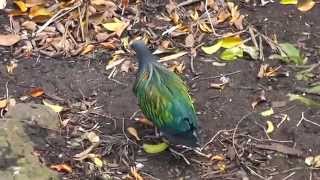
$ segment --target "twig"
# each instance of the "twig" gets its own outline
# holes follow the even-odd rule
[[[299,125],[303,122],[301,121],[305,121],[317,126],[320,127],[320,124],[317,123],[307,119],[306,117],[305,119],[304,112],[301,113],[301,118],[297,124],[296,126],[299,127]]]
[[[78,3],[72,7],[68,7],[60,10],[53,16],[44,24],[38,29],[34,35],[34,36],[41,32],[48,26],[53,22],[69,13],[70,12],[79,7],[80,7],[82,1],[78,1],[80,2]]]
[[[236,148],[235,143],[235,138],[236,132],[239,127],[240,123],[252,114],[254,113],[252,112],[248,112],[250,113],[245,114],[238,122],[236,125],[236,126],[233,132],[232,139],[232,145],[236,154],[239,159],[240,159],[240,157]]]
[[[283,180],[287,180],[288,179],[296,173],[297,172],[293,172],[291,173],[282,179]]]
[[[122,120],[122,132],[127,140],[127,141],[132,143],[136,145],[138,145],[138,144],[131,140],[126,134],[124,128],[124,123],[125,125],[124,121],[124,117]]]
[[[208,0],[206,0],[205,3],[205,10],[210,23],[213,33],[215,36],[222,36],[218,34],[215,32],[215,31],[212,20],[210,16],[210,14],[208,10]]]
[[[224,130],[226,129],[222,130],[219,130],[207,143],[200,148],[200,152],[201,151],[214,141],[215,139],[220,133],[225,132],[229,132],[234,130],[235,129]]]
[[[261,179],[266,180],[266,178],[256,172],[251,168],[247,166],[245,166],[252,174],[260,178]]]
[[[191,164],[187,158],[181,153],[178,152],[171,148],[169,148],[170,152],[172,152],[172,153],[177,155],[183,158],[185,162],[189,165]]]
[[[215,79],[220,78],[225,76],[229,76],[240,73],[242,72],[239,70],[237,71],[225,74],[223,74],[215,76],[206,77],[202,78],[196,77],[192,79],[191,80],[191,81],[196,80],[200,80],[198,81],[204,80]]]
[[[190,5],[197,2],[202,1],[200,0],[187,0],[185,1],[184,1],[178,4],[177,7],[177,8]]]
[[[196,72],[196,71],[194,67],[194,57],[192,54],[190,57],[190,67],[191,71],[194,75],[198,75],[200,73]]]

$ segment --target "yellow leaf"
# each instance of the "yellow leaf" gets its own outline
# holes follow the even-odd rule
[[[218,41],[217,43],[211,46],[207,46],[207,47],[202,46],[201,48],[205,53],[210,55],[216,52],[221,48],[222,42],[223,41]]]
[[[266,131],[268,134],[273,132],[274,130],[274,126],[272,122],[270,121],[266,121],[267,125],[267,130]]]
[[[260,113],[261,115],[265,117],[270,116],[274,114],[274,112],[272,108],[269,109]]]
[[[122,33],[129,24],[125,22],[123,22],[119,20],[116,18],[114,18],[114,22],[110,22],[102,24],[104,28],[105,28],[110,31],[115,32],[116,32],[116,34],[120,37]]]
[[[58,113],[62,111],[63,109],[64,108],[58,105],[54,105],[49,103],[44,100],[43,99],[43,104],[48,107],[52,109],[53,111]]]
[[[92,160],[94,162],[97,167],[101,168],[103,165],[103,161],[97,157],[93,157]]]
[[[213,30],[205,23],[200,23],[199,26],[202,31],[209,33],[213,32]]]
[[[236,46],[242,43],[242,41],[240,37],[238,36],[230,36],[232,37],[227,37],[220,40],[221,41],[222,41],[221,47],[226,48],[228,49]]]
[[[199,19],[199,15],[197,11],[198,10],[194,10],[192,14],[190,15],[192,20],[195,21]]]
[[[3,108],[5,108],[6,107],[8,103],[7,99],[3,99],[5,100],[0,100],[0,109]]]
[[[14,1],[14,2],[19,8],[21,12],[26,12],[27,10],[28,9],[26,4],[22,1]]]
[[[280,0],[280,4],[287,5],[294,5],[298,3],[298,0]]]
[[[154,144],[143,144],[143,147],[144,151],[150,154],[153,154],[162,152],[168,148],[169,147],[168,144],[167,144],[163,142],[164,143]]]
[[[20,41],[21,37],[18,35],[13,34],[3,35],[0,34],[0,46],[11,46],[15,44]]]
[[[305,12],[308,11],[314,7],[315,3],[313,0],[305,0],[301,1],[300,3],[300,0],[297,6],[298,10],[303,11],[301,12]]]
[[[88,45],[82,50],[81,55],[82,55],[86,54],[90,52],[94,49],[94,45],[90,44]]]
[[[35,6],[31,8],[29,14],[29,16],[31,19],[39,16],[48,17],[52,16],[52,13],[47,9],[43,7],[39,6]]]

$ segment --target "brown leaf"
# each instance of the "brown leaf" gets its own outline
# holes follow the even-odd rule
[[[90,52],[94,49],[95,46],[91,44],[90,44],[86,46],[85,46],[82,52],[81,51],[81,55],[84,55]]]
[[[100,44],[107,49],[116,49],[116,46],[111,42],[104,42],[100,43]]]
[[[38,19],[44,18],[44,19],[49,17],[52,16],[52,13],[47,9],[43,7],[39,6],[34,6],[30,9],[29,16],[32,19],[36,17],[40,18]]]
[[[121,0],[121,4],[122,8],[126,9],[127,8],[129,4],[129,0]]]
[[[55,165],[51,165],[50,168],[55,170],[59,172],[63,172],[72,173],[72,169],[69,165],[65,164],[59,164]]]
[[[139,136],[138,137],[138,133],[136,129],[132,127],[128,127],[127,130],[129,133],[130,134],[136,138],[136,140],[140,141],[141,140]]]
[[[44,92],[43,88],[39,87],[35,87],[37,88],[33,88],[30,92],[30,96],[34,97],[38,97],[43,95],[44,93]]]
[[[120,72],[126,72],[127,73],[131,70],[133,69],[133,65],[132,65],[131,61],[124,61],[121,66],[120,70],[122,71]]]
[[[21,37],[19,35],[13,34],[8,34],[6,35],[0,35],[0,46],[11,46],[15,44],[20,41]]]
[[[25,3],[26,1],[26,6],[29,7],[31,7],[39,5],[43,5],[45,2],[45,0],[26,0]]]
[[[110,39],[111,34],[104,32],[102,33],[97,33],[96,35],[96,39],[98,42],[102,42],[108,39],[109,37]]]
[[[191,34],[189,34],[185,39],[185,46],[188,47],[193,47],[194,45],[195,39],[194,41],[194,36]]]
[[[221,23],[228,19],[231,15],[227,9],[223,9],[219,12],[218,17],[218,23]]]
[[[33,31],[35,31],[37,27],[37,24],[35,22],[31,21],[26,21],[22,23],[21,26],[28,30]]]

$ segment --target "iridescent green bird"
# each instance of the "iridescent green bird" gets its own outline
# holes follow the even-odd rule
[[[183,145],[191,147],[195,147],[198,146],[197,130],[197,119],[192,100],[188,93],[188,89],[182,79],[172,71],[170,71],[157,61],[159,58],[153,55],[146,46],[143,41],[134,41],[131,46],[136,53],[136,56],[139,64],[137,78],[133,90],[138,99],[139,105],[142,111],[147,118],[151,120],[169,142],[175,145]]]

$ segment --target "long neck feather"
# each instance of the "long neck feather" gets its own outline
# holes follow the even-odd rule
[[[145,68],[151,63],[156,62],[156,58],[147,47],[143,46],[144,47],[140,47],[136,49],[136,53],[139,64],[139,71],[140,71]]]

